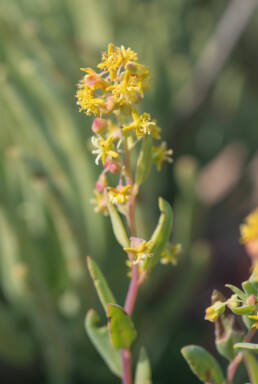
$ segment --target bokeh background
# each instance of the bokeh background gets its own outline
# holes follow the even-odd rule
[[[249,260],[239,241],[239,222],[258,202],[258,44],[257,0],[0,0],[0,298],[0,383],[93,384],[120,383],[108,370],[89,341],[84,329],[84,318],[87,310],[93,306],[101,314],[104,323],[104,315],[86,269],[85,256],[90,255],[98,261],[119,301],[123,302],[128,283],[124,256],[114,240],[108,219],[94,213],[90,201],[98,171],[88,147],[91,119],[79,113],[75,103],[76,84],[81,77],[80,67],[95,66],[109,42],[129,46],[139,53],[140,61],[151,68],[152,88],[147,93],[141,108],[156,117],[170,146],[174,151],[174,163],[159,174],[153,171],[139,198],[138,224],[147,237],[152,231],[158,218],[157,198],[160,194],[172,203],[175,216],[173,240],[183,245],[178,267],[158,267],[143,287],[139,296],[134,317],[140,336],[134,347],[136,357],[140,343],[146,346],[153,365],[153,380],[156,384],[181,383],[193,384],[199,382],[193,376],[180,355],[180,348],[186,344],[201,344],[214,354],[213,326],[204,320],[204,309],[208,306],[212,289],[216,287],[226,292],[223,286],[226,282],[238,284],[248,276]],[[240,371],[238,378],[240,383],[245,380]]]

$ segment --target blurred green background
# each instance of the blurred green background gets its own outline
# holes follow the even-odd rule
[[[154,171],[139,197],[138,222],[141,233],[150,235],[158,218],[157,198],[160,194],[173,204],[175,215],[173,241],[182,243],[183,247],[178,268],[159,266],[143,287],[137,302],[135,320],[140,336],[134,347],[136,357],[140,343],[145,345],[152,361],[154,384],[182,383],[193,384],[197,382],[179,353],[184,344],[201,344],[216,354],[213,343],[213,326],[202,319],[213,288],[223,289],[224,282],[238,284],[248,276],[249,261],[239,242],[238,226],[245,215],[258,204],[258,49],[258,14],[255,0],[50,0],[0,0],[0,248],[0,383],[92,384],[120,382],[108,370],[89,341],[84,329],[84,318],[87,310],[94,306],[104,316],[86,269],[85,256],[90,255],[98,261],[119,301],[123,302],[128,283],[124,257],[114,239],[108,219],[94,213],[90,201],[98,171],[88,147],[91,119],[78,112],[75,99],[76,84],[81,77],[80,67],[94,67],[109,42],[129,46],[139,54],[139,61],[151,67],[152,87],[147,93],[141,108],[156,117],[170,146],[174,151],[174,163],[157,175]],[[239,384],[246,379],[239,372]]]

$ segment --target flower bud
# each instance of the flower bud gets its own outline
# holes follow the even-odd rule
[[[219,317],[220,316],[224,313],[225,309],[226,303],[220,302],[222,301],[217,301],[216,303],[206,309],[205,315],[205,319],[211,321],[211,322],[215,322]]]
[[[101,174],[98,179],[96,183],[95,187],[98,192],[103,192],[104,189],[107,185],[106,177],[104,173],[101,173]]]
[[[104,165],[104,167],[105,169],[113,174],[120,172],[121,168],[121,167],[120,163],[112,159],[111,160],[107,159]]]
[[[248,298],[246,302],[248,305],[255,305],[256,303],[256,296],[253,294],[251,294]]]
[[[92,126],[91,128],[93,132],[97,134],[103,132],[107,127],[107,120],[100,118],[95,118],[93,121]]]

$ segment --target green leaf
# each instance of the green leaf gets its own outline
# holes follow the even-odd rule
[[[244,355],[244,360],[248,373],[249,378],[252,384],[257,384],[258,382],[258,363],[256,359],[251,353],[245,352]]]
[[[191,345],[182,348],[181,352],[194,374],[203,382],[208,382],[212,384],[224,384],[224,379],[223,374],[219,365],[212,355],[203,348],[199,346]]]
[[[159,197],[159,206],[161,213],[158,224],[150,240],[151,240],[153,244],[149,251],[152,255],[152,257],[148,258],[144,266],[145,269],[149,269],[153,268],[160,258],[162,252],[170,236],[172,228],[172,223],[173,215],[171,207],[169,203],[163,199]]]
[[[137,163],[136,174],[136,184],[139,186],[146,180],[150,172],[152,164],[152,135],[148,135],[143,138],[142,142],[141,149]]]
[[[124,248],[129,246],[129,240],[125,229],[121,219],[115,207],[110,201],[107,194],[106,195],[107,205],[111,220],[114,235],[121,246]]]
[[[258,344],[252,343],[246,343],[242,342],[244,343],[238,343],[234,345],[234,348],[237,350],[249,350],[254,352],[258,352]]]
[[[230,307],[231,311],[235,314],[240,315],[249,315],[253,314],[254,310],[254,306],[250,305],[242,305],[244,306],[237,307],[233,308],[235,307]]]
[[[107,310],[108,324],[111,341],[114,347],[118,349],[129,349],[136,336],[136,331],[133,323],[129,315],[119,306],[115,304],[107,304]]]
[[[109,333],[107,326],[99,327],[97,325],[99,318],[98,314],[94,310],[90,310],[87,314],[85,321],[85,326],[88,336],[98,352],[106,363],[110,370],[116,375],[120,377],[122,376],[121,358],[119,351],[114,348],[110,340]]]
[[[216,347],[219,353],[230,361],[235,357],[237,353],[234,347],[235,344],[243,340],[243,332],[235,328],[235,317],[231,314],[227,314],[229,315],[224,315],[218,319],[215,323],[215,339]]]
[[[151,366],[148,357],[144,348],[142,347],[140,351],[139,359],[137,364],[136,371],[135,384],[152,384],[151,373]]]
[[[256,285],[255,287],[250,281],[246,281],[242,283],[243,290],[245,291],[247,295],[251,295],[252,294],[256,295],[257,293]]]
[[[237,296],[243,300],[246,300],[246,296],[244,292],[237,287],[233,285],[229,284],[226,284],[225,286],[230,289],[231,289],[231,291],[237,295],[239,295]]]
[[[116,303],[116,301],[108,285],[104,276],[96,263],[89,257],[87,257],[87,262],[89,271],[96,289],[97,293],[105,311],[106,311],[106,305],[110,303]]]

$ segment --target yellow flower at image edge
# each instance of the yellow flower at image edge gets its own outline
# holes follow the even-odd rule
[[[220,302],[222,301],[217,301],[216,303],[206,309],[205,314],[205,320],[207,320],[213,322],[214,322],[224,313],[225,309],[226,303]]]
[[[122,205],[126,203],[129,199],[131,194],[130,188],[131,190],[131,185],[126,185],[126,186],[114,188],[112,187],[108,187],[107,189],[109,192],[109,196],[110,200],[113,204],[117,204]]]
[[[148,241],[148,242],[142,239],[134,237],[131,237],[131,247],[125,248],[124,249],[125,251],[134,255],[134,259],[133,264],[137,264],[146,260],[146,258],[153,256],[150,252],[150,248],[152,247],[152,241]]]
[[[99,159],[101,159],[104,166],[107,157],[116,158],[119,156],[117,152],[114,151],[114,147],[113,143],[115,139],[115,138],[111,136],[106,139],[106,140],[101,136],[93,136],[91,139],[93,145],[97,148],[92,151],[92,153],[97,155],[96,159],[95,161],[98,166],[99,162]]]
[[[258,208],[257,208],[245,218],[245,223],[240,226],[241,239],[240,239],[242,243],[246,244],[247,243],[254,240],[258,240]]]
[[[251,320],[255,320],[256,321],[252,324],[251,328],[253,328],[258,329],[258,315],[251,315],[247,317],[251,319]]]
[[[173,153],[172,149],[167,149],[167,145],[165,141],[164,141],[158,146],[153,146],[152,151],[152,159],[157,168],[158,171],[160,171],[162,167],[163,162],[167,162],[172,163],[172,159],[171,157]]]

